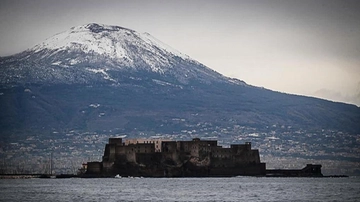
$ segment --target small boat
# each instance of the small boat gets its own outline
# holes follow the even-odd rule
[[[117,178],[123,178],[118,174],[114,177]]]

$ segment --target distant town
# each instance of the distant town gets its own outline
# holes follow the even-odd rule
[[[116,130],[97,132],[83,132],[75,131],[62,132],[54,131],[48,135],[29,135],[24,139],[20,139],[15,135],[7,135],[6,140],[2,136],[0,151],[1,165],[0,174],[7,174],[37,173],[68,174],[75,174],[84,162],[96,161],[100,161],[104,151],[104,146],[110,137],[143,138],[153,139],[158,138],[173,140],[190,140],[193,138],[200,138],[206,140],[217,140],[219,145],[224,147],[228,147],[232,144],[238,144],[246,142],[252,142],[253,147],[259,149],[261,161],[266,163],[268,168],[281,169],[300,168],[309,163],[317,163],[323,165],[322,172],[327,175],[336,173],[336,174],[359,175],[360,162],[359,158],[360,148],[355,146],[360,143],[360,137],[353,135],[336,131],[325,130],[317,131],[307,131],[299,129],[294,129],[289,126],[279,126],[273,125],[261,131],[254,128],[238,126],[223,128],[204,123],[200,123],[196,125],[188,126],[189,130],[184,130],[170,134],[157,134],[141,132],[138,131],[131,134],[123,134]]]

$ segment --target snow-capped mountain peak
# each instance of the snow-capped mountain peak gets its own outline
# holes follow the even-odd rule
[[[90,23],[85,25],[70,28],[47,39],[43,42],[23,52],[7,58],[3,58],[0,63],[4,64],[2,68],[3,73],[0,77],[0,83],[85,83],[100,82],[108,82],[119,84],[120,80],[119,76],[126,77],[125,72],[132,74],[135,72],[152,73],[145,76],[161,77],[165,80],[182,84],[186,84],[191,80],[195,80],[203,83],[220,82],[231,83],[237,85],[241,83],[236,82],[212,70],[207,67],[174,49],[147,33],[140,33],[133,30],[117,26]],[[16,64],[12,62],[16,60]]]
[[[131,57],[131,49],[134,44],[149,52],[161,52],[160,55],[167,54],[171,54],[185,59],[189,59],[189,57],[170,47],[153,37],[147,33],[139,33],[133,30],[117,26],[102,25],[93,23],[75,27],[73,27],[69,30],[57,34],[32,48],[33,51],[38,52],[44,49],[57,50],[57,51],[66,50],[81,50],[86,53],[96,53],[101,55],[105,55],[113,59],[133,61],[135,59]]]

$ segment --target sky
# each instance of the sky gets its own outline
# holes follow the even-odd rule
[[[242,80],[249,84],[291,94],[311,96],[337,101],[360,105],[360,1],[340,0],[288,0],[284,1],[278,0],[195,0],[141,0],[124,1],[118,0],[105,0],[101,1],[89,0],[0,0],[0,56],[6,56],[17,53],[32,47],[57,33],[67,30],[72,27],[94,22],[125,27],[140,32],[147,32],[156,38],[214,70],[226,76]]]

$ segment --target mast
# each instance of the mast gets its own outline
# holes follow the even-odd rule
[[[53,159],[52,161],[53,155],[53,154],[51,151],[50,158],[50,170],[49,168],[50,172],[50,175],[52,175],[53,163]]]

